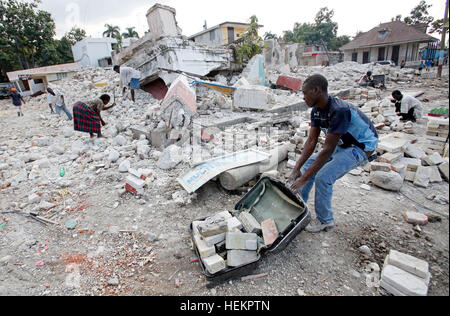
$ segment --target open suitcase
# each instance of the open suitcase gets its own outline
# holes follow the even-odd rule
[[[304,230],[311,220],[311,215],[306,205],[298,194],[295,194],[280,181],[269,177],[263,177],[258,182],[237,204],[233,215],[237,217],[242,211],[249,211],[259,223],[268,219],[273,219],[277,226],[279,233],[279,238],[269,247],[259,247],[257,260],[243,266],[237,267],[229,268],[213,275],[208,272],[201,259],[199,261],[207,280],[216,283],[251,274],[266,253],[278,253],[284,250],[288,245],[298,234]],[[193,244],[198,258],[201,258],[194,241]],[[193,226],[191,223],[190,229],[192,240],[193,238]]]

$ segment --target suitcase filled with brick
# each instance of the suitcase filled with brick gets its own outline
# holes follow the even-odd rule
[[[221,282],[250,274],[255,269],[266,253],[278,253],[285,249],[288,245],[311,222],[311,214],[299,195],[295,194],[280,181],[267,177],[263,177],[258,182],[235,206],[235,210],[231,213],[227,211],[216,214],[211,217],[192,222],[190,229],[194,249],[198,257],[202,270],[208,281]]]

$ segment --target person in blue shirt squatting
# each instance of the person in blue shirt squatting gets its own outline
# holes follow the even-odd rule
[[[301,156],[294,169],[289,179],[292,191],[299,192],[306,204],[313,185],[315,185],[315,210],[317,219],[313,220],[305,230],[311,233],[317,233],[331,229],[336,225],[332,209],[333,186],[336,181],[352,170],[369,162],[378,145],[378,133],[371,121],[354,105],[328,95],[328,80],[321,75],[313,75],[306,80],[303,86],[304,99],[308,107],[312,108],[310,133]],[[325,143],[320,153],[313,155],[321,131],[325,131],[326,137]]]

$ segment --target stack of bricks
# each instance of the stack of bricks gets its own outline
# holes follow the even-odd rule
[[[449,135],[449,119],[440,118],[432,117],[428,117],[428,122],[426,136],[427,141],[428,141],[426,145],[428,149],[439,152],[442,156],[444,153],[445,146]]]
[[[192,226],[193,230],[193,240],[200,257],[208,273],[212,275],[216,274],[231,268],[241,267],[250,264],[259,260],[259,250],[265,246],[270,246],[278,239],[278,230],[275,222],[270,219],[260,223],[249,212],[241,212],[237,218],[233,216],[227,211],[217,214],[202,221],[195,221]]]
[[[427,262],[391,249],[390,255],[386,258],[382,273],[380,286],[395,296],[427,296],[431,275],[429,271],[429,265]]]

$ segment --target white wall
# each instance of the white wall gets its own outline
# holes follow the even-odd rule
[[[108,38],[101,38],[97,39],[89,38],[85,38],[85,39],[75,44],[72,48],[73,53],[75,62],[78,62],[84,67],[90,66],[95,67],[99,66],[98,60],[107,57],[112,58],[112,43],[118,42],[114,39]]]

